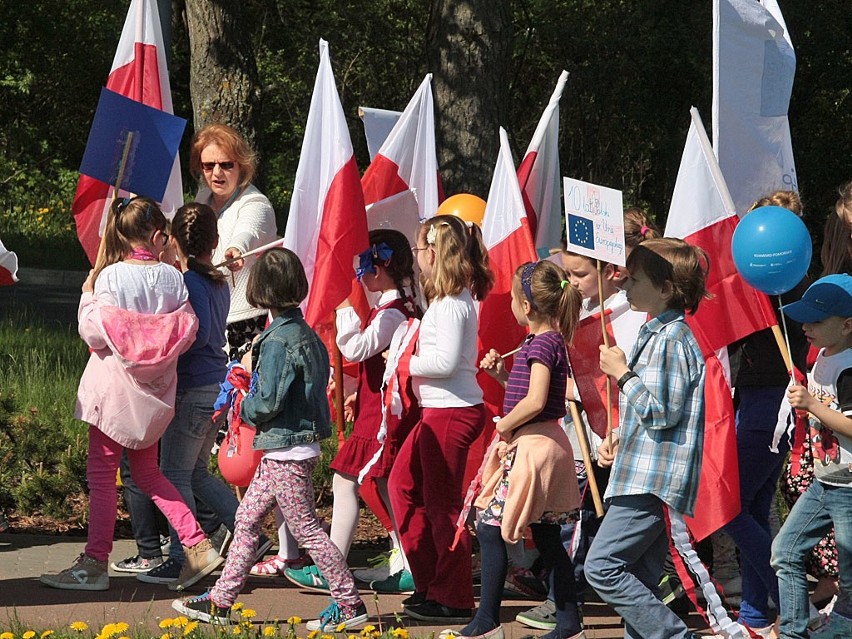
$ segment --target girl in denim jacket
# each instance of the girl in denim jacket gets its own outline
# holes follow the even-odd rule
[[[358,626],[367,620],[367,613],[342,554],[322,529],[316,515],[312,473],[320,453],[319,441],[331,435],[330,414],[326,393],[330,370],[327,350],[315,332],[305,322],[298,304],[307,296],[308,284],[303,267],[295,253],[286,249],[268,250],[256,263],[248,281],[247,299],[253,306],[269,310],[272,322],[256,339],[251,352],[242,361],[253,374],[251,388],[242,404],[241,418],[257,429],[253,444],[255,449],[264,450],[264,456],[237,511],[235,533],[222,574],[213,589],[198,597],[175,601],[172,608],[191,618],[213,623],[229,621],[232,607],[252,567],[263,520],[276,504],[281,509],[288,527],[300,545],[306,549],[329,582],[332,603],[317,619],[307,624],[309,630]]]

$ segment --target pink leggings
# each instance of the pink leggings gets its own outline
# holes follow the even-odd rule
[[[106,561],[112,549],[117,509],[116,475],[124,447],[93,426],[89,425],[89,451],[87,467],[87,476],[90,494],[89,532],[85,552],[88,556],[100,561]],[[182,544],[186,546],[193,546],[205,539],[205,535],[177,490],[160,472],[158,460],[158,444],[139,450],[127,449],[132,479],[140,489],[151,498],[177,532]]]

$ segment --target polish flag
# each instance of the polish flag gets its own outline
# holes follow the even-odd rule
[[[493,348],[502,354],[516,349],[527,334],[526,329],[518,324],[511,309],[511,294],[512,280],[517,267],[526,262],[536,262],[537,258],[506,131],[500,127],[500,149],[482,223],[483,240],[488,251],[489,264],[495,278],[494,287],[480,306],[479,329],[479,343],[483,354]],[[484,372],[479,372],[478,380],[484,392],[486,407],[492,415],[502,415],[503,387]],[[481,440],[481,451],[483,455],[494,429],[488,427]]]
[[[775,190],[798,190],[788,113],[796,68],[796,55],[777,0],[713,0],[713,109],[712,116],[714,149],[738,214],[741,218],[759,197]]]
[[[417,201],[420,221],[434,216],[443,197],[438,170],[435,137],[434,108],[431,87],[432,74],[427,74],[365,173],[361,181],[366,204],[371,204],[390,197],[411,188]]]
[[[705,450],[695,517],[686,519],[696,539],[702,539],[732,520],[740,511],[739,486],[734,411],[728,373],[723,365],[726,360],[726,347],[733,342],[777,323],[767,297],[744,282],[737,271],[731,253],[732,235],[739,219],[697,110],[691,108],[692,119],[670,207],[665,236],[681,238],[705,250],[710,258],[710,271],[706,285],[713,298],[702,302],[698,312],[687,320],[704,354],[706,365],[705,400]]]
[[[132,0],[107,82],[106,88],[136,101],[171,114],[173,110],[166,57],[160,23],[155,0]],[[72,207],[79,240],[91,263],[95,263],[106,218],[112,198],[112,186],[85,175],[81,174]],[[183,194],[179,158],[176,156],[162,205],[163,212],[170,218],[183,202]]]
[[[320,62],[312,96],[284,239],[284,246],[294,251],[303,262],[309,285],[309,294],[302,306],[307,322],[313,327],[328,320],[337,306],[352,294],[354,300],[364,301],[363,287],[355,280],[354,262],[357,255],[369,246],[367,221],[359,174],[348,129],[332,71],[327,41],[320,39]]]
[[[535,131],[532,139],[517,172],[531,233],[534,239],[535,247],[546,255],[548,249],[560,246],[562,235],[562,220],[560,198],[561,181],[559,155],[559,104],[569,72],[563,70],[559,78],[555,89]]]
[[[7,250],[0,240],[0,286],[4,286],[11,285],[18,281],[17,275],[18,265],[18,260],[15,253]]]

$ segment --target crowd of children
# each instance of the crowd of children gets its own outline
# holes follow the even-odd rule
[[[348,405],[355,428],[332,462],[334,507],[330,531],[317,518],[312,477],[323,439],[331,435],[329,352],[299,310],[309,287],[299,256],[286,249],[267,250],[240,277],[246,306],[264,314],[266,325],[246,349],[235,350],[252,383],[240,406],[240,418],[257,432],[252,446],[263,455],[242,500],[207,470],[217,434],[212,412],[226,368],[231,290],[213,255],[228,256],[229,247],[219,245],[221,216],[204,202],[185,205],[169,224],[154,201],[139,197],[114,201],[106,223],[102,256],[84,284],[78,329],[92,352],[79,386],[76,416],[89,424],[90,535],[74,566],[40,580],[57,589],[106,590],[116,513],[116,474],[121,464],[131,494],[147,495],[168,521],[171,540],[166,562],[150,517],[139,523],[139,556],[112,565],[116,570],[140,572],[140,578],[184,590],[225,563],[212,590],[173,602],[181,614],[210,623],[225,623],[249,574],[281,574],[301,586],[330,593],[332,603],[307,627],[311,630],[354,628],[368,621],[368,613],[346,561],[360,516],[359,492],[365,480],[374,482],[399,561],[394,570],[367,583],[376,592],[411,593],[402,604],[413,620],[464,626],[441,637],[502,639],[501,606],[505,585],[525,535],[534,541],[548,598],[516,619],[553,639],[585,639],[581,608],[588,586],[623,618],[628,639],[697,637],[661,599],[659,588],[670,552],[669,519],[694,515],[703,460],[706,362],[686,320],[705,298],[713,258],[682,240],[664,238],[640,209],[625,210],[626,268],[602,263],[563,249],[549,259],[518,265],[511,284],[511,313],[528,334],[512,358],[477,344],[478,306],[494,285],[479,227],[443,214],[424,221],[415,239],[389,229],[373,230],[355,273],[375,304],[364,322],[346,301],[337,310],[337,345],[348,361],[357,362],[357,393]],[[852,483],[852,278],[849,274],[852,188],[846,187],[826,226],[822,277],[809,286],[806,279],[783,300],[795,368],[808,374],[796,384],[768,329],[731,346],[742,512],[724,528],[740,549],[743,593],[738,622],[753,636],[790,639],[852,637],[852,504],[847,493]],[[465,480],[471,446],[485,431],[488,418],[477,374],[482,369],[506,389],[493,441],[481,463],[473,522],[481,554],[481,592],[475,609],[471,534],[465,523]],[[225,137],[198,143],[205,171],[222,179],[210,187],[248,189],[233,174]],[[773,541],[769,515],[790,448],[786,486],[794,486],[791,512]],[[815,546],[831,557],[813,600],[830,599],[829,614],[820,614],[809,596],[807,577]],[[261,525],[273,510],[280,526],[278,555],[258,563],[269,546]],[[775,422],[787,403],[799,414],[800,429],[780,434]],[[777,192],[755,203],[781,205],[801,214],[801,203],[792,192]],[[595,498],[591,486],[600,487],[607,512]]]

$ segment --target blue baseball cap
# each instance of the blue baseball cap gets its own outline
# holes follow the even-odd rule
[[[834,316],[845,318],[852,318],[852,276],[845,274],[832,274],[819,279],[808,288],[800,300],[783,306],[782,310],[790,318],[800,323],[810,323],[824,320],[829,317]]]

